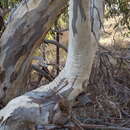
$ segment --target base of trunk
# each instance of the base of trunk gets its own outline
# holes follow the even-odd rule
[[[64,69],[59,76],[51,83],[49,85],[43,86],[37,89],[27,93],[25,95],[15,98],[10,102],[7,105],[7,106],[0,111],[0,117],[2,126],[7,126],[12,130],[21,130],[16,128],[16,123],[19,127],[18,128],[24,124],[28,123],[41,124],[55,124],[62,125],[68,121],[70,120],[71,110],[73,102],[73,100],[77,95],[83,91],[82,84],[80,84],[82,80],[77,78],[71,79],[64,78]],[[7,128],[3,130],[10,130]]]

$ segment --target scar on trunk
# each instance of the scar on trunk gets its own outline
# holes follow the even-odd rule
[[[5,71],[2,71],[0,74],[0,81],[2,84],[5,78]]]
[[[73,13],[72,26],[73,34],[75,35],[77,32],[76,23],[78,16],[78,7],[81,15],[81,22],[85,21],[86,19],[85,11],[82,4],[82,0],[75,0],[73,6]]]

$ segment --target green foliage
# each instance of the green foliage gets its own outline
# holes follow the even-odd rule
[[[130,0],[106,0],[106,7],[105,14],[106,18],[108,18],[116,16],[120,16],[122,17],[118,23],[117,26],[120,24],[120,25],[128,28],[129,31],[130,29]]]
[[[121,16],[121,19],[120,20],[115,27],[115,28],[119,26],[120,25],[127,28],[130,32],[130,0],[105,0],[105,14],[106,18],[108,18],[116,16]],[[69,10],[66,10],[58,19],[57,23],[57,27],[60,29],[63,28],[67,28],[68,26],[68,16],[67,11]],[[17,4],[21,2],[22,0],[0,0],[0,6],[4,8],[14,8],[16,5]],[[50,35],[53,35],[51,36],[50,37],[51,40],[51,37],[55,37],[54,36],[53,32],[50,32]],[[55,28],[55,24],[52,28],[54,29]],[[24,1],[26,2],[26,0],[23,0]]]
[[[56,29],[58,32],[58,30],[67,29],[68,27],[68,18],[69,20],[68,15],[68,9],[66,9],[65,12],[60,15],[57,19],[57,20],[54,25],[53,25],[51,29],[48,33],[46,37],[46,38],[50,40],[55,39],[56,31],[55,33]],[[54,30],[55,30],[55,31],[54,32]]]
[[[18,3],[22,1],[23,0],[0,0],[0,5],[4,8],[12,8]]]

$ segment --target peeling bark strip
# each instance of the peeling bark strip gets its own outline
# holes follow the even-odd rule
[[[104,0],[98,0],[100,1],[95,0],[91,0],[91,9],[90,13],[91,17],[91,31],[96,41],[98,42],[100,35],[101,34],[96,32],[98,31],[100,30],[97,30],[102,28],[104,30],[103,24],[104,9]],[[99,4],[97,3],[100,2]],[[100,9],[99,7],[100,5]],[[101,11],[102,9],[103,11]],[[98,27],[95,27],[96,26]]]
[[[72,24],[73,34],[75,35],[77,32],[76,24],[78,16],[78,10],[80,11],[81,17],[82,22],[84,20],[85,22],[86,18],[85,11],[82,4],[83,4],[82,1],[83,0],[75,0],[73,6],[73,15]]]
[[[26,92],[26,86],[25,88],[28,79],[28,75],[31,67],[30,68],[31,62],[31,57],[35,49],[42,43],[44,38],[46,34],[57,18],[57,16],[61,14],[65,9],[67,6],[67,0],[28,0],[26,4],[22,4],[18,7],[14,13],[11,21],[8,25],[0,40],[0,93],[0,99],[5,102],[6,102],[13,98]],[[4,88],[7,88],[6,93],[8,96],[3,99],[2,99],[5,93]],[[28,5],[28,10],[26,6],[27,5]]]

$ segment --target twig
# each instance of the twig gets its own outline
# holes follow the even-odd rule
[[[42,70],[37,66],[33,64],[32,63],[32,68],[43,76],[45,76],[45,78],[46,78],[50,81],[52,81],[54,78],[51,74],[46,72],[47,71]]]
[[[80,129],[78,130],[84,130],[84,128],[82,126],[81,122],[73,117],[72,116],[70,120]]]
[[[63,49],[67,52],[68,51],[66,47],[60,43],[54,40],[46,40],[45,38],[44,43],[48,44],[48,43],[58,46],[58,47]]]
[[[56,30],[52,29],[51,31],[58,33],[62,33],[70,30],[67,28],[66,29]]]

